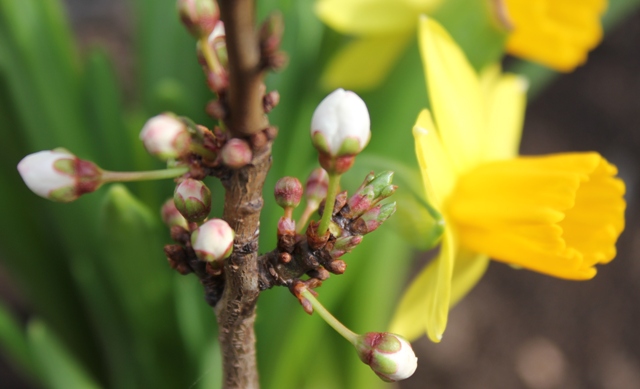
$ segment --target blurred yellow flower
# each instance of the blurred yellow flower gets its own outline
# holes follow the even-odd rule
[[[325,88],[332,89],[339,87],[358,90],[373,88],[381,82],[410,42],[416,28],[418,15],[433,13],[443,2],[452,0],[317,0],[315,9],[319,18],[330,27],[343,34],[354,36],[353,40],[339,50],[326,68],[321,81]],[[600,17],[606,7],[606,0],[475,0],[495,3],[503,22],[509,25],[511,32],[507,44],[507,52],[540,63],[559,71],[570,71],[585,61],[588,52],[600,42],[602,35]]]
[[[419,28],[419,42],[432,109],[422,111],[413,130],[417,156],[420,166],[426,195],[443,216],[445,224],[439,255],[417,276],[404,295],[389,330],[413,340],[426,332],[431,340],[439,342],[445,329],[449,309],[467,293],[484,274],[489,258],[557,277],[577,280],[590,279],[596,275],[595,265],[609,262],[615,255],[615,243],[624,226],[624,183],[616,177],[617,169],[597,153],[570,153],[533,157],[518,157],[517,153],[524,114],[526,82],[515,75],[502,75],[495,66],[478,77],[460,49],[442,27],[432,19],[421,18]]]
[[[607,0],[543,0],[539,1],[523,0],[504,0],[512,27],[511,33],[507,42],[507,49],[510,54],[540,63],[556,70],[566,72],[571,71],[586,61],[587,53],[600,43],[603,34],[600,19],[607,6]]]

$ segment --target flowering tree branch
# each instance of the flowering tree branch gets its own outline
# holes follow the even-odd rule
[[[225,24],[229,70],[228,106],[229,112],[227,124],[233,135],[252,135],[266,128],[268,123],[262,105],[265,90],[263,82],[264,70],[257,33],[255,27],[255,9],[254,0],[219,0],[221,18]]]

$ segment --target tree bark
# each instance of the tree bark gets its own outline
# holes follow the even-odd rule
[[[237,170],[231,170],[229,176],[221,180],[226,190],[223,217],[236,232],[233,254],[224,262],[224,291],[215,308],[219,329],[219,338],[223,361],[223,388],[228,389],[258,389],[259,385],[256,357],[254,324],[257,299],[259,295],[257,258],[259,231],[259,217],[263,205],[262,190],[267,173],[271,165],[271,141],[257,150],[254,146],[254,155],[251,164]],[[219,0],[221,18],[225,24],[229,69],[229,85],[226,98],[228,113],[225,123],[233,137],[246,138],[267,128],[268,122],[263,108],[264,84],[264,70],[261,66],[260,50],[255,23],[255,0]]]
[[[258,373],[256,359],[254,326],[256,302],[260,291],[258,283],[258,264],[257,257],[259,230],[259,218],[263,203],[262,190],[267,172],[271,164],[271,151],[269,147],[260,154],[254,157],[253,164],[239,170],[234,171],[229,180],[225,182],[226,189],[224,218],[236,232],[233,254],[224,262],[225,285],[223,294],[215,309],[219,328],[219,338],[223,358],[224,388],[229,389],[244,388],[248,389],[259,388]]]

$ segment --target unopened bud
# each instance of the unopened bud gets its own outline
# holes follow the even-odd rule
[[[223,22],[219,20],[216,22],[215,27],[209,35],[207,40],[210,47],[214,54],[218,59],[220,64],[223,68],[227,68],[228,62],[228,57],[226,45],[226,35]]]
[[[417,358],[409,342],[399,335],[388,333],[375,333],[371,332],[359,336],[354,344],[360,358],[365,364],[369,365],[374,372],[383,380],[389,382],[393,382],[409,378],[415,371],[417,367]]]
[[[170,228],[174,226],[178,226],[188,230],[188,222],[176,207],[173,197],[164,203],[161,208],[161,217],[164,223]]]
[[[208,262],[216,262],[218,267],[222,267],[221,261],[226,258],[232,253],[233,247],[233,241],[235,237],[235,233],[225,221],[220,219],[212,219],[201,225],[197,230],[192,233],[191,238],[192,247],[199,259]]]
[[[301,200],[303,189],[299,180],[294,177],[284,177],[277,181],[274,191],[275,198],[278,205],[283,208],[294,208],[298,206]]]
[[[330,253],[333,258],[337,258],[351,251],[355,247],[363,241],[363,237],[359,235],[355,235],[353,236],[348,236],[339,238],[335,241],[334,246]]]
[[[348,212],[343,211],[343,216],[350,218],[355,218],[361,215],[377,203],[393,194],[397,188],[395,185],[391,185],[394,173],[389,171],[385,171],[371,178],[371,173],[366,177],[363,183],[353,196],[348,201]]]
[[[265,95],[263,98],[263,108],[266,114],[267,113],[268,113],[279,104],[280,100],[280,95],[278,91],[277,90],[273,90]]]
[[[260,42],[262,53],[267,56],[272,54],[278,51],[284,31],[284,23],[282,14],[278,12],[271,13],[262,25],[260,32]]]
[[[169,113],[164,113],[149,119],[145,124],[140,134],[140,138],[149,153],[163,160],[174,159],[178,158],[183,155],[189,150],[190,140],[190,135],[186,124],[173,114]]]
[[[250,145],[245,141],[238,138],[232,138],[226,142],[221,151],[221,157],[224,164],[233,169],[238,169],[245,166],[251,162],[253,155]]]
[[[370,120],[367,108],[363,100],[355,92],[337,89],[322,100],[316,109],[312,117],[311,128],[312,143],[319,152],[321,165],[329,172],[343,173],[351,166],[353,157],[361,152],[370,140]]]
[[[210,34],[219,18],[219,9],[217,3],[213,0],[178,0],[177,5],[180,18],[182,22],[188,30],[194,37],[199,38]]]
[[[328,175],[326,171],[322,168],[317,168],[312,171],[307,180],[305,192],[306,200],[308,204],[313,205],[314,208],[317,208],[322,200],[327,196],[328,184]]]
[[[366,212],[359,218],[353,222],[353,231],[359,234],[366,234],[375,230],[396,211],[396,203],[393,202],[382,205],[377,205]]]
[[[17,168],[26,185],[36,194],[49,200],[61,202],[70,202],[75,200],[83,194],[95,191],[102,183],[102,170],[92,162],[80,159],[65,149],[53,149],[34,153],[26,156],[19,163]]]
[[[189,221],[198,223],[203,221],[209,215],[211,208],[211,193],[208,187],[201,181],[188,178],[177,184],[174,194],[174,199],[175,205],[179,212]]]

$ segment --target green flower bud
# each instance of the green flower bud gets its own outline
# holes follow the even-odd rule
[[[202,222],[209,215],[211,208],[211,193],[208,187],[201,181],[188,178],[181,182],[176,188],[174,194],[174,202],[177,209],[188,221],[195,222]]]

